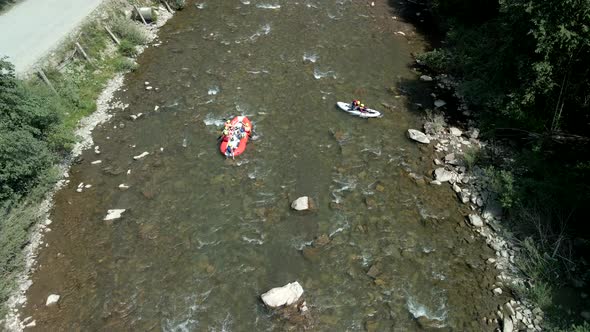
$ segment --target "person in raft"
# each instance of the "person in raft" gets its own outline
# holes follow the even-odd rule
[[[356,100],[356,99],[352,101],[350,109],[353,110],[353,111],[357,109],[361,104],[360,100]]]

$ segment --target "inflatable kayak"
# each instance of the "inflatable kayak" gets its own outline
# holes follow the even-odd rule
[[[337,106],[342,110],[352,115],[354,115],[363,118],[375,118],[380,117],[383,115],[381,113],[375,110],[367,108],[367,112],[362,112],[358,110],[352,110],[351,107],[351,103],[339,102],[337,102]]]
[[[220,152],[227,157],[233,157],[238,156],[245,151],[248,140],[251,133],[252,127],[250,120],[245,116],[236,116],[227,124],[224,132],[228,135],[222,134],[222,141],[220,145]]]

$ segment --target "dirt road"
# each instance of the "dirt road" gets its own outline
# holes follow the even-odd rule
[[[23,74],[30,70],[36,62],[50,51],[73,30],[100,4],[103,0],[46,0],[40,1],[26,0],[16,5],[0,16],[0,56],[7,56],[14,65],[18,74]]]

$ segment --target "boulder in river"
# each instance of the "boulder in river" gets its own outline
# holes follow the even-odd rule
[[[315,206],[313,201],[310,197],[306,196],[305,196],[297,198],[297,199],[291,203],[291,208],[298,211],[308,211],[313,210]]]
[[[434,172],[435,181],[436,180],[440,182],[445,182],[450,181],[453,177],[453,172],[452,172],[441,167],[442,168],[437,168]]]
[[[275,308],[283,306],[288,306],[293,304],[297,302],[302,295],[304,291],[301,285],[296,281],[280,287],[273,288],[267,292],[261,295],[261,299],[268,307]]]
[[[102,220],[107,221],[121,218],[122,213],[126,211],[126,209],[109,209],[107,212],[107,216]]]
[[[512,319],[511,321],[510,317],[504,317],[503,322],[503,332],[513,332],[513,328],[514,330]]]
[[[459,129],[455,127],[450,127],[449,130],[450,134],[456,137],[460,137],[462,135],[462,131]]]
[[[413,140],[424,144],[429,144],[430,142],[429,138],[423,133],[417,130],[413,129],[408,129],[407,134],[408,132],[408,137]]]
[[[52,306],[58,303],[59,299],[60,299],[60,295],[54,294],[50,294],[52,295],[49,295],[46,301],[46,306]]]

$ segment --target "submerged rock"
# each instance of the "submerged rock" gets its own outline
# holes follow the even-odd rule
[[[415,141],[425,144],[429,144],[431,142],[430,141],[426,135],[426,134],[414,129],[408,129],[407,133],[409,138]]]
[[[291,208],[298,211],[306,211],[313,210],[315,205],[314,204],[311,198],[307,196],[297,198],[297,199],[291,203]]]
[[[54,294],[50,294],[52,295],[49,295],[46,301],[46,306],[52,306],[58,303],[59,299],[60,299],[60,295]]]
[[[286,305],[291,305],[297,302],[303,293],[304,291],[301,285],[296,281],[281,287],[273,288],[267,292],[261,295],[261,299],[268,307],[275,308],[280,307]]]

